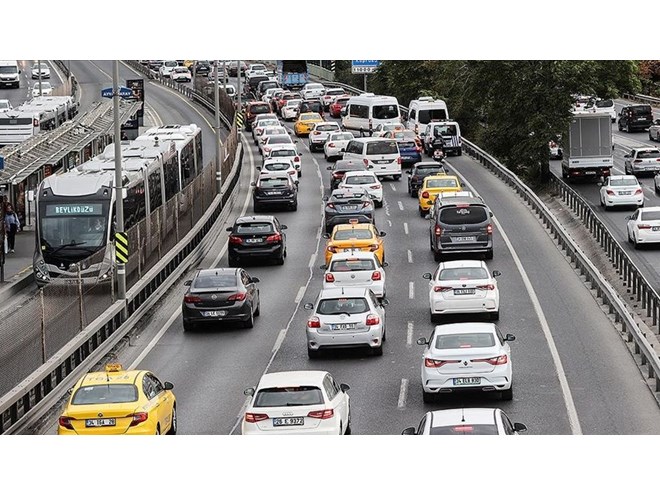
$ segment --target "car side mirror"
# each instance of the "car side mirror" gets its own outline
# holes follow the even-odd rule
[[[466,187],[466,184],[464,182],[460,182],[460,186],[462,187]]]
[[[260,279],[256,277],[251,277],[250,280],[251,283],[259,283],[260,281]]]
[[[232,232],[233,231],[233,227],[227,227],[225,230],[228,232]]]
[[[175,387],[174,386],[171,382],[165,381],[163,384],[165,390],[171,390]]]
[[[308,310],[312,310],[313,308],[313,304],[311,303],[307,303],[303,305],[304,309]]]
[[[383,237],[387,235],[386,232],[381,231],[379,234],[380,237]]]
[[[404,435],[415,435],[416,433],[415,427],[409,427],[405,429],[404,429],[401,434]]]
[[[489,212],[490,217],[492,218],[494,216],[493,212]]]
[[[419,345],[428,345],[429,343],[428,339],[423,337],[418,339],[417,339],[416,343]]]
[[[303,154],[304,153],[300,152],[299,151],[298,156],[303,156]]]
[[[626,220],[631,220],[632,217],[629,215],[624,218]]]
[[[328,266],[327,268],[327,265],[323,264],[324,265],[320,265],[319,268],[319,269],[323,270],[327,270]]]
[[[243,393],[247,396],[253,396],[255,392],[255,389],[252,387],[245,389]]]
[[[383,267],[388,267],[389,265],[389,263],[388,262],[384,262],[380,265]]]
[[[597,184],[599,187],[603,186],[604,184],[604,182],[602,181],[598,181]]]
[[[340,149],[341,154],[342,153],[345,153],[346,152],[346,148],[344,147]]]
[[[406,173],[409,175],[412,175],[412,170],[408,170]]]
[[[350,386],[347,384],[343,383],[339,385],[341,386],[340,387],[341,391],[345,393],[349,390],[350,390]]]
[[[257,171],[258,170],[261,170],[263,168],[260,166],[256,166]]]
[[[331,171],[332,170],[332,166],[327,166],[326,169],[327,170]]]
[[[251,182],[250,184],[251,186],[256,187],[256,182]]]
[[[323,196],[322,199],[322,201],[326,202],[329,199],[328,196]]]
[[[501,272],[497,270],[495,270],[492,272],[492,276],[494,277],[498,277],[501,276]]]
[[[432,217],[431,216],[430,214],[426,214],[424,218],[428,220]]]
[[[389,305],[389,300],[385,298],[383,298],[380,303],[382,305],[380,306],[385,306]]]
[[[286,225],[282,225],[280,226],[281,230],[287,230],[288,228],[288,226]]]
[[[184,286],[191,286],[192,280],[188,280],[184,282]]]
[[[418,135],[423,138],[424,137],[426,136],[426,133],[422,132]]]
[[[509,341],[511,342],[516,340],[516,337],[512,334],[506,334],[504,341]]]
[[[513,427],[514,431],[519,433],[528,431],[526,425],[522,423],[517,422],[513,424]]]
[[[432,279],[432,274],[428,272],[426,274],[425,272],[422,276],[423,279],[430,280]]]
[[[330,237],[330,235],[326,233],[325,233],[321,236],[325,239],[329,239]]]

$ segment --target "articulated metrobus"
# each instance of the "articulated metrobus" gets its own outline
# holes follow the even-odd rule
[[[34,98],[7,112],[0,113],[0,146],[18,144],[42,132],[51,130],[56,128],[66,121],[71,119],[78,113],[78,104],[69,96],[41,96]]]

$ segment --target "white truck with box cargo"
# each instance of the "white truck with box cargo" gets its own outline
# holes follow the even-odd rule
[[[562,177],[568,180],[579,178],[595,178],[606,177],[610,175],[610,170],[613,165],[612,126],[609,114],[603,113],[575,113],[569,127],[568,138],[568,153],[564,153],[562,164]]]

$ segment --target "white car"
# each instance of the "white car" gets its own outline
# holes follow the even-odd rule
[[[289,130],[282,126],[275,126],[271,125],[263,128],[263,130],[257,138],[257,144],[261,149],[266,142],[268,137],[278,135],[289,135]]]
[[[164,78],[169,78],[174,68],[178,67],[178,62],[175,60],[167,60],[160,66],[159,71],[160,76]]]
[[[13,109],[13,107],[8,99],[0,99],[0,113],[7,112]]]
[[[170,73],[170,77],[173,81],[178,82],[192,82],[192,75],[189,69],[185,67],[181,66],[176,66],[178,67],[173,68]]]
[[[600,204],[606,209],[615,206],[629,206],[644,207],[644,196],[643,189],[635,175],[617,175],[607,177],[600,189]]]
[[[287,144],[294,145],[293,141],[290,135],[287,132],[286,134],[272,135],[267,137],[265,141],[260,141],[259,144],[261,154],[264,155],[270,151],[273,145]]]
[[[233,98],[235,97],[237,93],[236,88],[234,85],[230,84],[226,84],[224,87],[225,91],[227,95]]]
[[[301,153],[299,153],[295,144],[282,144],[278,145],[272,145],[270,151],[263,154],[263,160],[278,158],[280,160],[289,160],[298,171],[298,177],[302,177],[302,168]]]
[[[389,304],[386,298],[379,301],[370,288],[360,287],[347,288],[322,289],[315,303],[308,303],[303,306],[306,310],[314,310],[312,316],[308,319],[306,328],[308,355],[310,359],[317,358],[321,350],[331,348],[363,348],[370,349],[373,355],[379,356],[383,355],[383,345],[386,340],[385,305]]]
[[[382,207],[383,203],[383,188],[377,176],[372,171],[350,171],[345,173],[343,178],[337,187],[340,188],[351,189],[356,188],[368,190],[370,196],[374,201],[376,207]]]
[[[260,177],[266,177],[275,176],[281,172],[285,172],[289,174],[293,180],[295,184],[299,184],[298,172],[291,162],[285,159],[284,160],[275,158],[264,160],[263,166],[257,166],[257,170],[260,170]]]
[[[263,134],[267,128],[274,127],[283,127],[280,121],[276,118],[269,118],[267,119],[262,119],[257,122],[253,123],[252,129],[253,139],[256,145],[259,139]]]
[[[638,176],[638,174],[647,173],[655,173],[660,172],[660,150],[655,147],[642,147],[630,149],[632,150],[624,156],[624,166],[626,174]]]
[[[627,223],[627,231],[628,241],[633,243],[636,249],[639,247],[639,244],[654,243],[660,243],[660,207],[647,207],[638,209],[631,215],[626,217]]]
[[[349,141],[354,138],[353,133],[346,131],[339,132],[330,132],[324,144],[324,153],[326,161],[331,161],[331,159],[337,160],[341,158]]]
[[[258,75],[265,75],[265,73],[267,69],[265,65],[257,63],[258,64],[250,64],[248,68],[245,72],[245,79],[246,81],[251,77]]]
[[[405,130],[405,126],[400,123],[383,123],[375,126],[372,132],[371,137],[382,137],[389,131],[401,131]]]
[[[320,83],[307,83],[300,92],[302,99],[320,99],[325,93],[325,87]]]
[[[32,67],[31,71],[31,75],[32,79],[39,79],[40,75],[42,79],[49,79],[51,76],[50,69],[48,65],[44,63],[39,64],[35,63]]]
[[[431,318],[432,322],[437,323],[442,315],[459,314],[485,313],[493,320],[498,320],[500,302],[499,290],[495,278],[502,274],[496,270],[490,273],[485,262],[480,260],[458,260],[440,263],[434,274],[424,273],[423,278],[429,280],[429,299]]]
[[[319,122],[313,125],[315,126],[310,130],[309,137],[309,149],[313,152],[318,149],[323,149],[325,143],[330,133],[342,131],[340,125],[336,122]]]
[[[410,427],[403,430],[402,435],[515,435],[527,431],[527,427],[522,423],[513,423],[502,409],[496,408],[461,408],[459,409],[449,409],[427,412],[420,422],[418,428]]]
[[[613,100],[609,99],[604,100],[599,98],[592,102],[590,106],[586,106],[584,110],[593,113],[607,113],[610,115],[612,124],[616,122],[617,114]]]
[[[351,434],[349,386],[345,384],[338,384],[327,371],[287,371],[287,372],[267,373],[262,376],[256,388],[249,388],[243,393],[252,397],[245,413],[241,430],[243,435],[256,434]]]
[[[321,102],[324,106],[324,110],[328,110],[330,105],[334,102],[336,98],[342,96],[346,95],[346,91],[341,88],[328,88],[325,92],[321,98]]]
[[[468,390],[488,392],[499,391],[503,400],[512,400],[513,394],[511,352],[508,342],[516,339],[511,333],[503,337],[497,326],[492,323],[470,323],[455,323],[436,326],[429,339],[423,338],[418,339],[417,344],[426,346],[422,357],[421,372],[423,399],[425,403],[433,402],[434,398],[443,393],[451,393]]]
[[[270,104],[274,94],[278,92],[282,92],[282,88],[276,87],[272,88],[267,89],[262,97],[262,101],[263,101]]]
[[[290,99],[292,100],[287,100],[286,104],[281,108],[281,113],[282,119],[286,121],[293,120],[297,117],[300,105],[301,105],[302,101],[301,99]]]
[[[48,96],[52,94],[53,89],[50,83],[48,82],[42,81],[41,84],[41,95],[40,92],[39,87],[39,83],[35,83],[32,90],[32,96],[35,97],[42,95],[43,96]]]
[[[381,265],[378,258],[374,252],[356,250],[353,252],[342,252],[333,254],[329,265],[322,265],[321,268],[325,270],[323,282],[323,289],[329,289],[347,287],[365,287],[370,289],[379,298],[384,298],[386,294],[386,279],[384,267],[388,266],[386,262]]]

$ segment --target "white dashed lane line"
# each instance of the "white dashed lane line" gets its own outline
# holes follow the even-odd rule
[[[398,400],[398,409],[405,409],[407,400],[408,380],[404,378],[401,381],[400,392]]]
[[[400,210],[403,211],[404,209],[404,207],[401,201],[398,201],[398,205]]]
[[[406,345],[409,349],[412,345],[412,343],[414,332],[414,322],[410,320],[407,324],[407,332]]]
[[[403,226],[405,234],[408,235],[409,235],[409,230],[408,223],[404,222]]]
[[[414,282],[410,281],[412,282],[409,282],[409,297],[410,299],[414,299],[414,291],[415,293],[414,286]]]
[[[412,252],[411,250],[407,250],[407,254],[408,262],[412,264],[413,262],[413,257]]]

